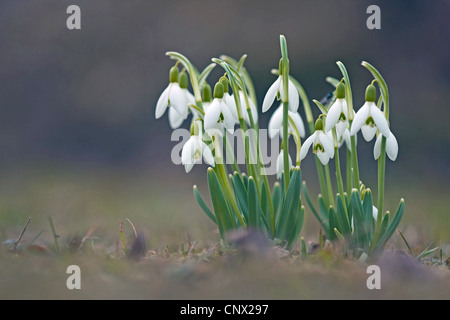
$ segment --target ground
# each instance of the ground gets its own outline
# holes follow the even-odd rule
[[[198,208],[191,193],[192,181],[199,177],[189,177],[176,184],[170,179],[159,179],[156,187],[154,178],[140,174],[124,174],[105,169],[92,171],[81,168],[69,170],[46,169],[40,171],[5,174],[1,187],[0,233],[3,244],[0,251],[0,299],[445,299],[449,298],[450,273],[445,261],[449,258],[448,231],[440,206],[445,204],[445,197],[419,198],[411,190],[408,208],[401,226],[416,255],[431,242],[442,248],[442,264],[439,252],[419,262],[412,258],[399,236],[395,235],[381,258],[363,263],[343,255],[339,247],[329,247],[304,257],[295,248],[292,253],[273,246],[266,246],[248,235],[238,235],[245,240],[237,242],[235,249],[227,249],[220,243],[217,230]],[[368,264],[381,265],[381,290],[369,290],[366,285]],[[67,290],[67,267],[74,264],[81,267],[81,290]],[[318,237],[318,228],[313,219],[308,217],[303,235],[312,248]],[[421,216],[424,208],[433,203],[436,214],[424,224]],[[32,218],[15,252],[11,252],[11,242],[19,237],[28,217]],[[58,254],[49,223],[49,215],[53,221],[58,238]],[[128,248],[128,256],[124,251],[119,228],[121,222]],[[134,231],[127,217],[142,236],[136,243]],[[134,248],[135,252],[143,252],[143,256],[129,257]]]

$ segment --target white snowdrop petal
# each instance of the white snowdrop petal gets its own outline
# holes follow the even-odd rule
[[[299,105],[299,94],[297,89],[290,79],[288,82],[288,87],[289,93],[288,91],[289,99],[289,110],[292,112],[297,112]]]
[[[352,124],[350,132],[350,135],[354,135],[359,131],[366,121],[369,115],[370,109],[370,108],[367,102],[366,102],[355,115]]]
[[[388,124],[383,112],[379,109],[377,108],[375,104],[373,104],[370,109],[370,114],[372,117],[378,129],[385,137],[389,137],[390,133],[389,125]]]
[[[187,163],[189,164],[185,164],[185,169],[186,173],[189,173],[192,169],[194,165],[194,163]]]
[[[383,135],[379,134],[374,145],[374,151],[373,149],[374,159],[377,160],[380,156],[381,152],[381,148],[382,136]]]
[[[367,142],[371,141],[374,137],[376,133],[377,129],[378,128],[367,125],[363,125],[361,128],[361,130],[363,137]]]
[[[299,113],[297,112],[289,112],[289,114],[291,117],[299,134],[301,138],[304,138],[305,134],[305,129],[303,121]]]
[[[169,85],[162,93],[159,98],[157,102],[155,113],[156,120],[157,119],[159,119],[165,112],[167,108],[168,104],[168,99],[169,89]]]
[[[326,153],[328,154],[330,158],[333,158],[334,156],[334,148],[332,139],[322,131],[318,131],[320,143],[323,145]]]
[[[173,129],[180,127],[184,120],[184,116],[183,118],[174,108],[169,108],[169,113],[168,115],[170,127]]]
[[[235,101],[233,96],[228,93],[225,93],[224,96],[224,100],[227,105],[229,108],[233,116],[235,121],[238,122],[239,120]]]
[[[328,111],[326,118],[325,125],[325,131],[327,132],[331,130],[338,122],[341,112],[341,103],[338,98],[333,104]]]
[[[329,161],[330,157],[329,156],[326,152],[317,152],[317,155],[319,159],[323,165],[327,165]]]
[[[214,167],[215,164],[211,149],[202,141],[202,152],[203,158],[207,164],[213,167]]]
[[[300,160],[303,160],[306,156],[308,152],[309,149],[315,140],[316,138],[317,132],[315,132],[309,137],[305,140],[301,147],[300,154]]]
[[[393,134],[392,131],[386,141],[386,152],[389,158],[393,161],[395,161],[397,157],[398,153],[398,144],[397,140]]]
[[[224,123],[226,128],[229,129],[233,129],[235,124],[235,121],[233,116],[227,104],[226,104],[222,101],[221,100],[220,105],[221,111],[224,119]]]
[[[282,122],[283,114],[282,105],[275,110],[275,111],[269,121],[268,128],[268,132],[269,136],[271,139],[275,137],[279,134],[281,137],[282,131]]]
[[[211,129],[216,127],[217,122],[218,122],[220,117],[221,111],[220,101],[216,99],[214,99],[210,106],[208,108],[205,113],[204,121],[204,125],[205,131],[207,131]]]
[[[374,219],[377,220],[378,214],[378,210],[374,205],[373,208],[373,213],[372,211]]]
[[[184,144],[183,149],[182,147],[181,160],[182,164],[189,164],[194,162],[193,159],[194,149],[195,151],[194,144],[194,138],[191,136],[188,141]]]
[[[262,111],[263,113],[267,111],[270,108],[274,101],[277,96],[278,91],[280,86],[281,80],[281,76],[277,78],[277,79],[269,88],[264,98],[262,107]]]
[[[169,90],[169,100],[170,106],[176,109],[176,110],[180,115],[184,115],[187,108],[188,108],[188,104],[187,97],[184,91],[179,87],[178,83],[172,83]]]

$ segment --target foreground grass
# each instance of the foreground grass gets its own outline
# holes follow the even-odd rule
[[[356,299],[361,298],[380,299],[422,299],[449,298],[450,274],[445,263],[449,256],[448,222],[442,217],[447,201],[430,190],[429,198],[416,199],[412,193],[405,195],[411,204],[401,226],[414,254],[418,253],[432,241],[443,249],[442,265],[437,253],[420,262],[414,261],[398,235],[390,243],[385,255],[375,262],[382,268],[382,290],[368,290],[366,286],[366,265],[348,258],[344,259],[337,248],[328,247],[321,251],[313,251],[319,230],[313,219],[307,220],[303,234],[310,244],[311,253],[306,258],[296,250],[290,254],[279,248],[253,245],[252,240],[238,244],[236,250],[225,250],[216,242],[219,236],[210,222],[198,209],[190,191],[196,177],[180,179],[174,174],[161,179],[159,175],[124,174],[109,170],[52,170],[6,175],[0,183],[0,224],[1,240],[6,242],[0,249],[0,299],[263,299]],[[129,218],[139,233],[145,236],[140,243],[142,255],[137,259],[129,258],[125,253],[119,229],[120,220],[124,221],[123,230],[129,253],[135,241],[134,230],[125,218]],[[71,290],[66,289],[66,267],[73,264],[79,265],[82,271],[82,290]],[[10,251],[10,240],[16,240],[29,216],[33,217],[15,253]],[[433,202],[435,215],[429,213],[427,223],[423,223],[423,209]],[[50,215],[54,223],[59,249],[58,254],[48,219]]]

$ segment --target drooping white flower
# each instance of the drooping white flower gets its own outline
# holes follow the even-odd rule
[[[263,101],[262,110],[263,113],[267,111],[272,105],[275,99],[276,98],[284,100],[284,92],[282,76],[280,75],[277,79],[269,88],[267,92]],[[293,112],[297,112],[299,105],[299,94],[294,84],[289,79],[288,84],[288,93],[289,109]]]
[[[169,109],[169,122],[172,128],[174,129],[180,126],[184,120],[188,115],[188,106],[190,103],[194,103],[194,98],[187,88],[187,76],[184,72],[180,74],[180,80],[178,77],[178,67],[172,67],[170,71],[170,83],[162,93],[157,102],[155,113],[156,120],[163,116],[168,107],[173,107]]]
[[[330,108],[327,115],[325,126],[325,130],[326,132],[330,131],[335,126],[339,135],[343,135],[344,131],[348,128],[348,107],[345,98],[345,88],[344,84],[340,83],[339,84],[336,89],[336,100]]]
[[[182,148],[181,161],[185,167],[186,173],[190,172],[195,164],[201,163],[203,157],[204,161],[209,165],[214,167],[215,164],[211,149],[202,141],[200,128],[198,127],[192,131],[194,131],[189,139]],[[196,120],[193,125],[194,129],[198,125]]]
[[[386,139],[386,153],[391,160],[394,161],[396,160],[398,153],[398,144],[397,140],[392,132],[390,132],[390,134]],[[381,152],[382,138],[382,134],[379,134],[376,140],[374,147],[374,157],[376,161],[380,156]]]
[[[300,156],[300,160],[303,160],[307,154],[310,147],[313,146],[313,151],[318,157],[322,164],[324,165],[328,164],[329,160],[334,157],[334,152],[333,141],[323,130],[323,121],[319,118],[315,124],[315,132],[309,137],[305,141],[301,147]]]
[[[247,106],[244,93],[242,90],[239,90],[239,94],[241,109],[241,113],[244,119],[250,127],[251,124],[249,115],[247,110]],[[248,96],[248,101],[250,108],[252,117],[255,124],[258,122],[258,111],[256,106],[250,98]],[[234,106],[234,110],[237,110],[235,104]],[[236,114],[236,119],[238,116],[236,112]]]
[[[280,134],[280,137],[283,138],[283,105],[281,104],[276,110],[269,121],[268,128],[268,134],[271,139],[277,136],[277,134]],[[299,113],[297,112],[288,111],[288,115],[294,123],[294,127],[291,122],[292,121],[288,121],[289,132],[293,132],[296,130],[301,138],[305,137],[305,129],[303,121]]]
[[[282,173],[284,169],[284,155],[283,150],[282,148],[277,158],[276,166],[277,178],[280,179],[282,175]],[[288,158],[289,164],[289,169],[292,165],[292,160],[289,154]]]
[[[350,134],[354,135],[361,129],[363,136],[366,141],[371,141],[375,135],[377,130],[378,129],[384,136],[388,137],[390,133],[389,126],[385,117],[383,113],[377,106],[375,102],[376,94],[376,90],[373,85],[369,85],[366,90],[366,101],[364,104],[356,114],[353,121],[351,128]]]
[[[338,147],[341,148],[344,143],[349,151],[351,151],[351,139],[349,129],[347,128],[342,135],[339,135],[337,132]],[[333,136],[332,131],[328,131],[327,134],[332,140],[333,138]],[[357,144],[357,136],[355,136],[355,144]]]
[[[219,82],[215,85],[214,92],[214,99],[205,111],[204,123],[204,127],[205,131],[209,132],[212,130],[216,130],[222,127],[222,125],[227,129],[234,130],[235,121],[229,107],[225,102],[223,98],[224,96],[224,92],[223,85]]]

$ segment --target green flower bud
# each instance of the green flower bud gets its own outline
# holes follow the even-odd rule
[[[323,122],[321,118],[318,118],[315,123],[315,129],[316,131],[323,130]]]
[[[187,89],[188,85],[188,77],[186,72],[182,71],[179,75],[179,79],[178,80],[180,88],[185,89]]]
[[[202,101],[205,102],[211,102],[212,98],[212,91],[210,85],[207,83],[205,83],[202,87],[201,91]]]
[[[375,102],[376,100],[376,89],[374,85],[370,84],[367,88],[365,94],[365,100],[368,102]]]
[[[224,93],[228,93],[229,91],[228,80],[225,78],[223,78],[219,81],[222,83],[224,91]]]
[[[336,98],[339,99],[344,99],[345,97],[345,85],[343,83],[339,83],[337,87],[336,88]]]
[[[217,82],[214,88],[214,98],[219,98],[219,99],[223,98],[224,92],[224,88],[221,82]]]
[[[179,71],[177,66],[173,66],[170,70],[169,77],[170,83],[177,83],[178,81],[178,75]]]

